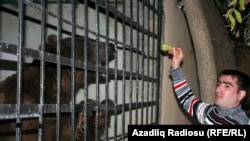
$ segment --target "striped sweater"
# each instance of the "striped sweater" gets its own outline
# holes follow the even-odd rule
[[[170,70],[171,77],[172,75],[173,87],[175,92],[178,100],[181,105],[188,113],[190,115],[200,122],[201,124],[208,125],[247,125],[249,121],[249,119],[243,110],[242,111],[241,105],[231,109],[220,109],[217,105],[207,104],[203,102],[197,97],[195,96],[187,82],[187,81],[183,73],[181,68],[176,68],[178,69]]]

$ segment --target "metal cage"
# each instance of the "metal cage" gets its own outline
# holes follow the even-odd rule
[[[127,140],[127,125],[136,124],[158,124],[159,116],[160,49],[161,35],[162,0],[156,0],[64,0],[16,0],[6,1],[2,0],[0,11],[0,80],[0,140],[8,141],[13,140],[44,140],[49,141],[55,140],[70,141],[85,140]]]

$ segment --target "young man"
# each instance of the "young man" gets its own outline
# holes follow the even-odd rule
[[[172,79],[173,83],[173,87],[176,94],[179,102],[188,113],[189,114],[196,119],[202,124],[207,125],[245,125],[249,123],[249,119],[241,107],[241,103],[247,96],[247,92],[249,88],[249,77],[245,74],[241,72],[234,70],[225,70],[220,73],[217,81],[215,93],[215,101],[213,105],[204,103],[194,95],[191,89],[188,84],[186,79],[180,67],[182,61],[184,57],[183,53],[181,48],[175,47],[168,52],[168,53],[172,55],[170,72]]]

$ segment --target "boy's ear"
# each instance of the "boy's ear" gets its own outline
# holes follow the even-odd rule
[[[238,99],[241,100],[246,96],[246,91],[242,90],[239,91]]]

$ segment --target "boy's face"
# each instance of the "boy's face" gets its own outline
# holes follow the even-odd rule
[[[232,108],[238,106],[245,95],[245,91],[239,91],[238,88],[239,87],[237,81],[239,80],[235,77],[233,77],[229,75],[221,75],[218,80],[216,85],[215,100],[215,105],[216,105],[221,108],[224,109]]]

